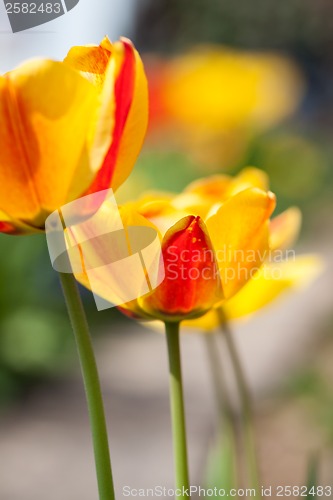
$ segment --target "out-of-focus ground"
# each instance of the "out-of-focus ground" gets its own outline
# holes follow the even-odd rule
[[[333,460],[325,427],[317,425],[317,415],[309,394],[296,396],[285,390],[297,373],[311,368],[332,382],[333,337],[327,329],[327,316],[331,314],[332,298],[333,264],[331,253],[331,234],[327,233],[327,241],[317,242],[316,247],[326,259],[326,269],[312,287],[279,300],[248,322],[233,324],[234,334],[255,399],[257,432],[264,485],[305,485],[308,460],[311,453],[320,453],[321,461],[319,484],[332,484]],[[173,470],[169,411],[166,349],[164,335],[147,330],[141,325],[129,321],[111,324],[110,329],[117,334],[99,336],[96,340],[96,350],[104,391],[114,472],[118,498],[125,498],[122,491],[123,486],[135,488],[151,488],[157,485],[173,487]],[[73,365],[68,376],[31,390],[30,394],[0,415],[0,483],[1,499],[8,500],[93,500],[97,498],[93,459],[84,394],[77,364]],[[216,417],[204,342],[199,334],[182,335],[183,364],[192,484],[201,484],[207,453],[214,439]],[[221,354],[231,387],[230,367],[222,349]]]

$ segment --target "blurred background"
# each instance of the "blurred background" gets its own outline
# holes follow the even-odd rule
[[[113,40],[124,34],[132,39],[144,57],[150,88],[150,123],[146,143],[133,174],[118,195],[118,202],[138,196],[146,189],[179,191],[194,179],[213,173],[233,174],[249,164],[266,170],[278,199],[277,214],[292,204],[300,207],[305,221],[296,251],[318,253],[325,260],[325,270],[309,288],[290,292],[251,318],[231,324],[254,398],[261,467],[264,485],[304,485],[310,456],[320,457],[319,485],[333,484],[333,310],[333,261],[332,257],[333,163],[332,125],[333,109],[333,3],[329,0],[293,0],[278,2],[271,0],[191,0],[100,0],[98,6],[91,0],[81,0],[78,6],[66,15],[46,25],[13,35],[2,2],[0,6],[0,69],[2,74],[33,55],[62,59],[71,45],[98,43],[106,33]],[[85,401],[73,339],[55,272],[51,268],[43,236],[18,238],[0,235],[0,498],[6,500],[92,500],[97,498],[92,452]],[[93,332],[105,397],[118,499],[125,485],[135,488],[174,485],[168,396],[167,360],[164,337],[122,317],[116,310],[97,312],[91,295],[82,290]],[[221,470],[223,458],[216,450],[217,421],[206,353],[201,335],[192,333],[182,337],[192,484],[213,485],[223,482]],[[238,402],[228,362],[222,348],[221,355],[237,414]]]

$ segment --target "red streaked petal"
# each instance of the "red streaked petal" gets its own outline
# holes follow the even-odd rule
[[[117,163],[117,159],[122,137],[131,106],[133,97],[135,78],[135,65],[136,61],[134,52],[134,48],[129,41],[123,39],[124,55],[123,63],[115,84],[115,123],[113,133],[112,143],[102,166],[98,172],[93,182],[85,194],[89,194],[107,189],[111,186],[113,177]]]
[[[148,296],[144,297],[138,301],[140,307],[152,316],[175,321],[190,317],[201,315],[212,307],[221,297],[220,281],[214,253],[204,222],[197,216],[188,216],[177,222],[165,235],[162,248],[165,272],[165,278],[161,285]]]

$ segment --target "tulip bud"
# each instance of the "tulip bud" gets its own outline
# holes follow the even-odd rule
[[[166,234],[163,241],[162,252],[164,262],[165,278],[159,287],[149,295],[139,299],[139,305],[148,315],[169,321],[179,321],[187,318],[201,316],[222,298],[221,287],[219,274],[212,245],[204,223],[199,216],[187,216],[175,224]]]

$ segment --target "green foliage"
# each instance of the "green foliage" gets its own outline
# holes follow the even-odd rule
[[[20,394],[22,389],[37,380],[61,370],[65,365],[72,350],[72,338],[69,323],[61,299],[60,288],[57,283],[57,277],[50,264],[44,235],[20,237],[12,237],[0,234],[0,393],[0,403],[7,401]]]
[[[18,373],[24,374],[28,371],[31,375],[37,375],[51,373],[56,370],[63,363],[68,352],[67,346],[71,338],[67,319],[62,315],[54,313],[48,310],[40,310],[36,308],[21,308],[5,318],[2,324],[2,334],[0,338],[0,350],[2,358],[7,365]]]
[[[188,183],[201,176],[204,175],[200,167],[192,162],[187,155],[173,150],[159,151],[151,149],[146,149],[140,157],[136,167],[132,174],[131,182],[135,182],[136,177],[140,180],[144,175],[145,189],[151,189],[156,188],[167,191],[178,192],[182,190]]]

